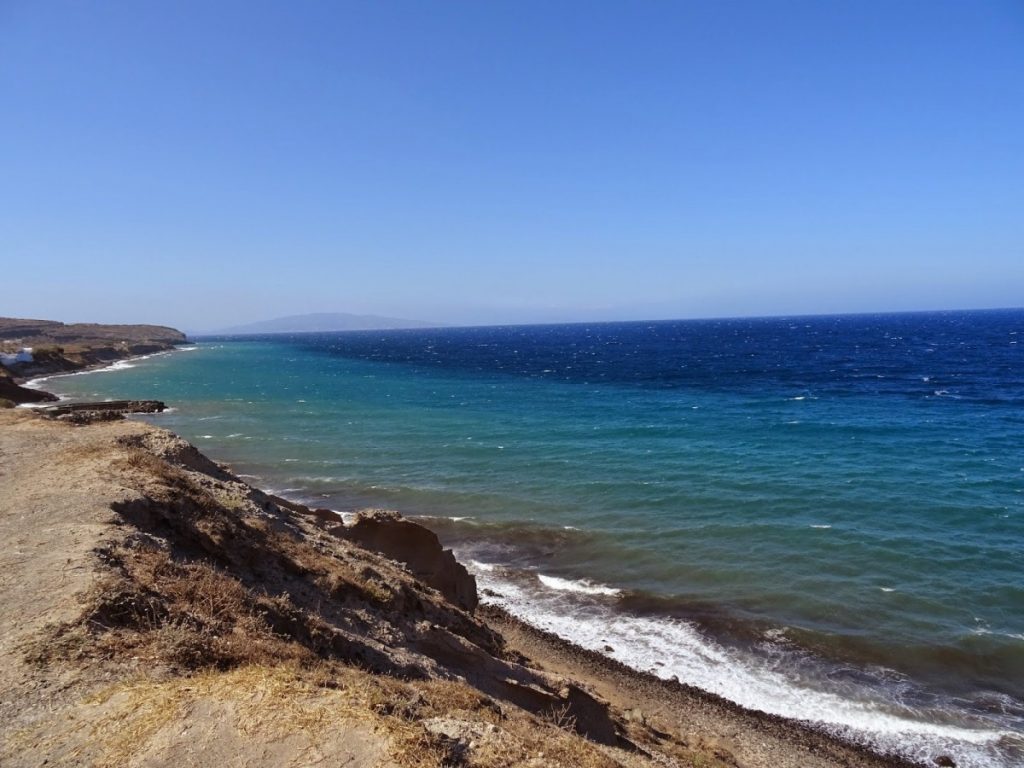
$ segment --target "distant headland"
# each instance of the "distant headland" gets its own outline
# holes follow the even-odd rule
[[[151,325],[116,325],[85,323],[66,324],[58,321],[0,317],[0,405],[49,401],[57,399],[48,393],[20,386],[26,379],[41,376],[74,372],[124,359],[168,350],[187,341],[185,334],[174,328]]]

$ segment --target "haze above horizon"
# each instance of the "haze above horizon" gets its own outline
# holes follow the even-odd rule
[[[1024,6],[1010,0],[987,2],[614,4],[610,3],[117,3],[88,6],[60,1],[0,4],[0,249],[5,287],[0,315],[103,322],[152,322],[190,329],[214,328],[313,312],[344,312],[467,324],[749,316],[1021,306],[1024,287]]]

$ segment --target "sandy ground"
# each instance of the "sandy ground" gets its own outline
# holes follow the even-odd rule
[[[125,425],[101,426],[85,441],[84,434],[10,411],[0,412],[0,540],[5,544],[0,550],[0,723],[16,724],[32,718],[38,708],[54,707],[68,688],[82,682],[77,669],[69,668],[43,678],[23,662],[24,652],[46,625],[74,619],[81,610],[80,596],[94,585],[98,574],[92,563],[92,551],[117,521],[109,505],[121,495],[104,477],[110,456],[103,450],[90,451],[90,444],[101,444],[103,431],[124,430]]]

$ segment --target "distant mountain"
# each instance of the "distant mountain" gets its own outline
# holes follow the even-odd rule
[[[221,329],[205,335],[239,335],[307,332],[323,332],[357,330],[375,330],[421,328],[434,327],[436,324],[419,321],[370,315],[359,315],[347,313],[315,313],[311,314],[289,316]]]

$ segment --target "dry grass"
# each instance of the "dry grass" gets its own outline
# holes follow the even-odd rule
[[[105,687],[79,703],[80,717],[56,730],[47,721],[14,735],[10,746],[45,754],[60,754],[66,763],[87,763],[98,768],[120,768],[157,745],[174,741],[185,728],[202,727],[204,717],[212,711],[246,742],[267,744],[298,735],[304,744],[322,744],[348,725],[376,735],[391,763],[402,768],[443,768],[450,765],[471,768],[502,768],[540,757],[548,765],[588,768],[612,768],[620,764],[595,745],[518,710],[502,711],[496,704],[463,683],[439,681],[404,682],[336,664],[303,665],[287,662],[270,665],[248,665],[228,671],[206,670],[188,675],[159,679],[140,677]],[[453,743],[429,732],[420,721],[441,716],[461,718],[471,723],[495,725],[492,736],[470,745]],[[71,748],[63,752],[55,742],[75,734]]]
[[[131,659],[136,661],[155,662],[179,670],[228,669],[246,665],[308,660],[313,657],[308,648],[273,631],[266,617],[276,609],[273,598],[253,596],[238,580],[204,562],[177,563],[164,550],[116,549],[104,554],[121,570],[97,584],[87,602],[90,606],[82,621],[57,628],[53,635],[39,644],[31,657],[40,664],[59,658]]]
[[[188,491],[192,491],[192,485],[183,471],[143,448],[133,445],[131,441],[124,441],[125,455],[116,465],[128,470],[138,481],[139,489],[145,491],[161,486],[164,492],[178,489]]]
[[[379,730],[382,723],[369,705],[375,688],[348,684],[322,685],[323,670],[319,674],[288,663],[270,666],[252,665],[225,672],[209,670],[188,676],[157,679],[142,677],[108,686],[79,703],[83,716],[56,732],[60,737],[78,733],[77,745],[64,754],[61,760],[78,764],[84,762],[99,768],[121,768],[141,753],[166,729],[179,730],[202,704],[228,717],[230,727],[247,740],[268,743],[299,733],[312,743],[349,722],[363,724]],[[44,722],[14,735],[11,745],[41,753],[60,750],[50,724]]]
[[[109,446],[101,441],[96,441],[67,448],[64,453],[65,459],[81,459],[99,462],[109,465],[112,461],[112,456]]]
[[[275,666],[247,666],[225,673],[208,671],[187,677],[160,681],[145,679],[114,685],[91,697],[86,703],[105,712],[90,725],[90,742],[102,751],[97,766],[122,766],[161,730],[181,721],[198,702],[231,703],[235,712],[233,726],[248,737],[271,741],[299,731],[314,739],[346,718],[365,722],[369,713],[352,693],[354,689],[323,689],[306,679],[298,667],[283,664]]]

